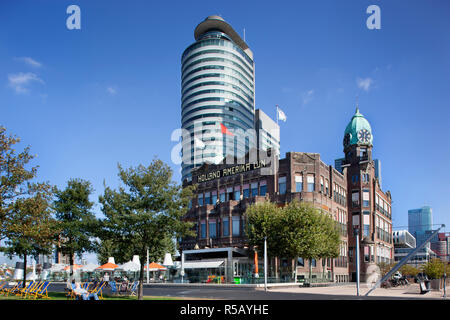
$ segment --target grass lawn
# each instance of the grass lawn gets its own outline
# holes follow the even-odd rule
[[[67,300],[66,293],[62,292],[49,292],[48,295],[51,299],[52,300]],[[104,294],[104,300],[137,300],[137,296],[105,296]],[[144,300],[184,300],[181,298],[174,297],[158,296],[144,296]],[[34,300],[33,298],[29,298],[27,297],[26,299],[19,296],[11,295],[10,296],[0,295],[0,300]],[[50,299],[35,299],[38,300],[46,300],[48,301]]]

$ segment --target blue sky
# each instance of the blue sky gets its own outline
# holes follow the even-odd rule
[[[374,138],[374,157],[382,161],[383,188],[392,192],[394,227],[407,226],[407,210],[427,204],[433,208],[434,223],[446,223],[450,229],[449,169],[450,155],[449,141],[450,61],[450,2],[444,1],[264,1],[19,1],[0,1],[0,124],[19,137],[37,156],[33,163],[39,165],[38,177],[62,188],[70,177],[91,180],[95,189],[94,202],[103,191],[103,181],[112,188],[118,185],[117,162],[124,166],[148,164],[155,155],[170,164],[175,171],[174,179],[180,181],[179,166],[172,164],[170,154],[175,143],[170,140],[171,132],[180,127],[180,60],[183,50],[194,41],[194,27],[209,15],[219,14],[242,36],[245,27],[247,42],[254,53],[256,76],[256,106],[274,118],[277,103],[287,115],[287,123],[281,123],[281,151],[318,152],[326,163],[334,164],[334,159],[343,156],[342,143],[344,129],[354,113],[357,95],[361,112],[371,122]],[[75,3],[81,7],[81,30],[68,30],[66,7]],[[368,30],[366,7],[376,3],[381,9],[381,30]],[[97,203],[94,211],[100,216],[100,207]]]

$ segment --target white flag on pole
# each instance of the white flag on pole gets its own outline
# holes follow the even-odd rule
[[[286,122],[287,118],[285,114],[281,109],[277,107],[278,119],[283,121]]]

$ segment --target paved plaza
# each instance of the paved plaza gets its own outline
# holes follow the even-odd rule
[[[378,288],[371,292],[368,297],[380,299],[443,299],[443,291],[430,291],[425,294],[420,294],[420,289],[418,284],[414,283],[407,286],[391,288],[387,289],[383,288]],[[314,295],[321,296],[325,295],[331,298],[334,296],[338,298],[342,298],[347,299],[353,297],[356,299],[356,284],[350,284],[348,285],[325,287],[292,287],[270,288],[269,292],[290,293],[294,293]],[[361,284],[360,289],[360,294],[361,298],[365,298],[364,296],[370,289],[365,284]],[[448,291],[447,293],[447,300],[448,298]]]

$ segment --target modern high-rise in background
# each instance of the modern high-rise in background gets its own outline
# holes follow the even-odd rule
[[[259,149],[263,151],[267,151],[270,149],[274,155],[279,156],[280,154],[280,130],[279,125],[261,110],[257,108],[255,115],[255,128],[257,135],[257,144]]]
[[[429,234],[432,229],[432,211],[431,207],[427,206],[423,206],[422,208],[408,210],[408,231],[416,238],[417,246],[423,243]],[[429,243],[424,247],[430,249],[430,245]]]
[[[446,232],[448,233],[438,233],[437,238],[435,241],[431,242],[431,249],[435,252],[438,257],[445,261],[450,261],[450,233]]]
[[[240,156],[245,155],[256,143],[255,134],[243,134],[249,130],[254,130],[255,123],[255,80],[253,54],[248,45],[222,17],[213,15],[208,17],[195,28],[194,35],[196,41],[183,52],[181,60],[182,67],[181,72],[181,117],[183,133],[182,166],[182,180],[190,177],[191,168],[200,166],[204,163],[219,163],[229,154]],[[239,135],[231,133],[238,131]]]

